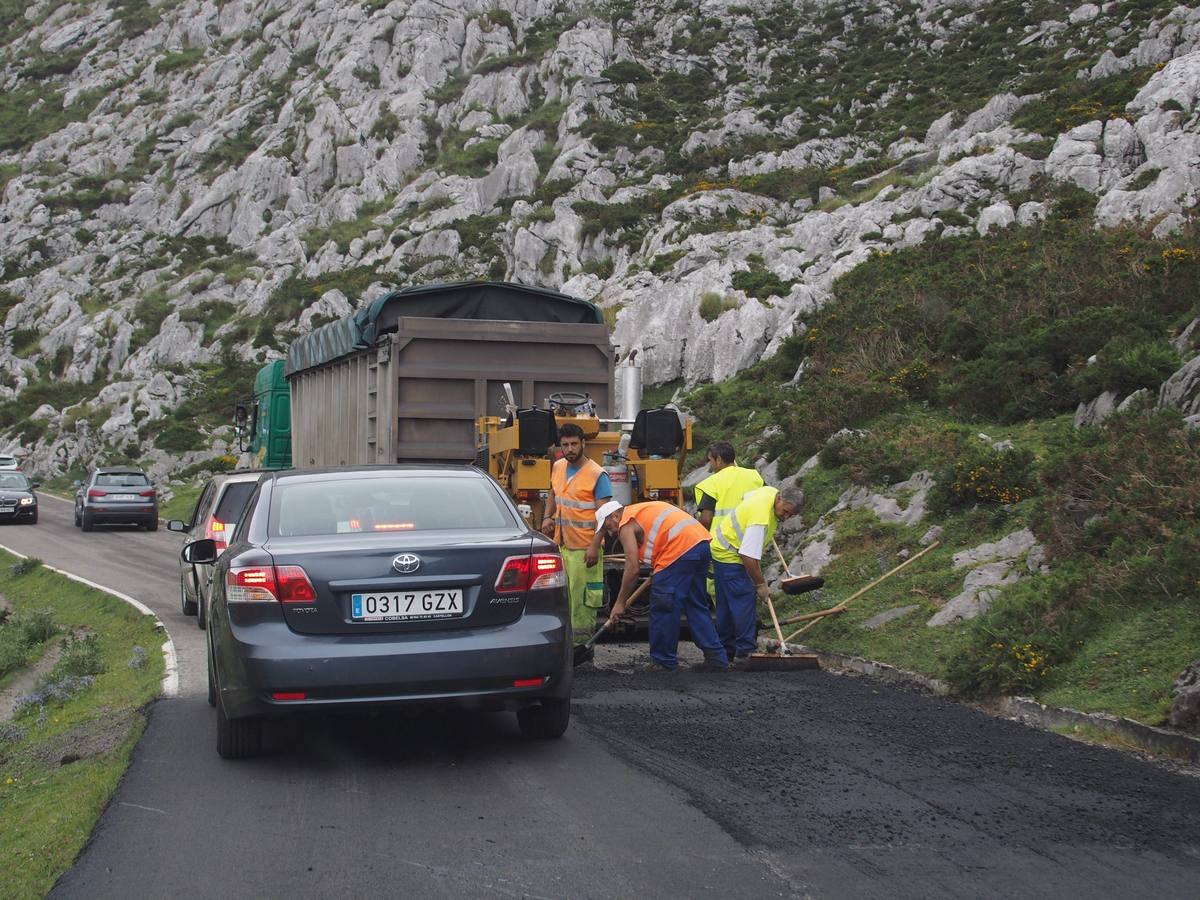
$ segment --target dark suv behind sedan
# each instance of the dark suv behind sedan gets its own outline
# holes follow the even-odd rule
[[[86,532],[92,531],[96,524],[137,524],[152,532],[158,529],[158,509],[157,492],[146,474],[139,469],[126,467],[97,468],[87,481],[77,483],[74,524]]]
[[[558,738],[568,727],[572,681],[570,620],[562,559],[554,543],[530,528],[496,482],[474,468],[389,466],[266,473],[256,488],[227,550],[218,557],[211,540],[194,541],[182,550],[185,563],[214,563],[208,626],[209,700],[217,709],[217,751],[224,757],[252,756],[260,751],[263,718],[307,710],[360,709],[383,706],[423,706],[515,711],[524,736]]]

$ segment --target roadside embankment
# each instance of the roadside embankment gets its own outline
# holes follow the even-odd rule
[[[0,897],[42,897],[78,855],[126,769],[131,753],[145,726],[144,707],[159,695],[168,665],[160,648],[164,640],[161,623],[120,597],[79,582],[28,559],[0,550],[0,700],[5,716],[0,721],[0,859]]]

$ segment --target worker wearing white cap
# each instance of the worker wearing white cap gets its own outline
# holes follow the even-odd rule
[[[710,534],[706,528],[684,511],[666,502],[652,501],[625,506],[611,500],[596,511],[596,533],[592,547],[598,547],[604,535],[619,536],[625,556],[624,572],[619,592],[613,603],[607,624],[611,628],[624,611],[637,582],[641,565],[649,565],[652,573],[649,626],[651,669],[657,671],[675,671],[678,666],[677,651],[682,615],[686,612],[693,641],[705,654],[705,662],[699,668],[720,671],[728,670],[728,660],[710,616],[705,583],[711,559]]]

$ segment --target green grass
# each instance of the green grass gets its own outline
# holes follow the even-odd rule
[[[116,787],[145,724],[141,709],[158,695],[163,672],[162,634],[154,630],[153,620],[112,596],[86,587],[41,568],[17,578],[10,569],[17,559],[0,551],[0,590],[19,612],[48,608],[61,630],[86,629],[95,636],[103,670],[92,685],[65,702],[46,705],[44,718],[33,712],[19,717],[14,723],[24,735],[0,742],[0,857],[7,861],[0,868],[0,897],[43,896],[75,859]],[[146,654],[141,669],[130,666],[138,646]],[[61,763],[73,751],[82,757],[75,762]]]
[[[185,521],[189,520],[204,485],[200,481],[183,485],[171,484],[173,495],[169,501],[160,503],[159,514],[162,519],[167,520],[177,519]]]

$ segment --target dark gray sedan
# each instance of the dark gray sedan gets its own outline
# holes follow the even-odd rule
[[[190,542],[182,551],[185,562],[214,564],[207,635],[210,701],[217,709],[217,750],[224,757],[252,756],[260,751],[263,718],[307,710],[362,709],[384,706],[421,706],[515,711],[524,736],[555,739],[568,727],[572,680],[570,620],[563,562],[554,544],[529,526],[493,479],[473,468],[389,466],[267,473],[257,486],[227,550],[218,557],[212,540]]]

